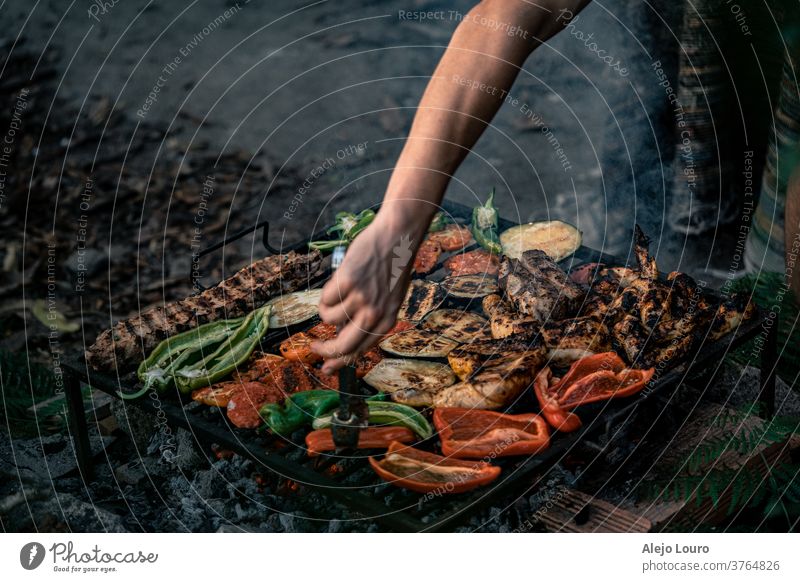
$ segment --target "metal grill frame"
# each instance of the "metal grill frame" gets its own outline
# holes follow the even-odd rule
[[[581,443],[599,451],[609,442],[616,427],[632,421],[646,403],[662,397],[668,388],[676,388],[689,378],[717,364],[727,351],[765,332],[766,340],[761,355],[761,400],[770,416],[774,410],[776,352],[774,326],[762,328],[763,314],[759,311],[756,317],[744,323],[732,334],[714,342],[707,342],[689,359],[671,367],[653,383],[648,391],[626,399],[607,401],[596,414],[581,415],[585,425],[574,433],[556,434],[549,448],[539,454],[524,458],[499,458],[492,461],[504,468],[501,475],[492,485],[459,495],[421,495],[385,484],[373,473],[371,483],[342,485],[342,479],[355,474],[368,464],[365,457],[337,461],[334,457],[296,458],[298,449],[288,446],[277,449],[269,444],[270,439],[252,430],[237,429],[231,425],[223,413],[190,401],[186,405],[163,399],[142,398],[129,402],[153,413],[162,411],[170,425],[188,430],[199,444],[216,444],[245,456],[267,469],[304,486],[316,489],[364,517],[373,520],[392,531],[435,531],[449,529],[501,499],[532,490],[539,484],[533,477],[554,463],[567,451]],[[81,357],[64,363],[64,381],[72,436],[81,477],[88,482],[93,478],[92,456],[89,445],[88,428],[81,392],[82,382],[118,398],[118,390],[128,379],[99,373],[91,369]],[[202,252],[203,256],[261,228],[264,248],[272,253],[306,249],[308,240],[279,251],[268,243],[269,222],[262,221],[229,237]],[[609,265],[623,264],[613,256],[582,246],[575,254],[560,263],[567,268],[589,262],[603,262]],[[461,204],[445,201],[441,208],[460,221],[470,221],[471,209]],[[267,333],[263,341],[266,346],[275,347],[287,334],[287,330],[275,330]],[[338,462],[347,466],[335,479],[323,470]],[[320,286],[332,273],[327,268],[311,285]],[[517,224],[500,218],[500,228],[504,229]],[[309,240],[324,238],[324,228]],[[299,329],[313,325],[313,321],[302,325]],[[203,288],[194,279],[195,288]]]

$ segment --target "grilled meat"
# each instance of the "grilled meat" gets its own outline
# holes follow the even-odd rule
[[[491,366],[484,364],[483,369],[469,379],[445,388],[434,395],[433,399],[435,407],[456,407],[486,409],[496,409],[511,404],[531,383],[544,361],[544,348],[540,346],[536,349],[514,353],[507,353],[493,362]]]
[[[318,272],[322,260],[320,252],[314,251],[307,254],[290,253],[268,257],[257,261],[216,285],[196,295],[147,310],[138,316],[117,323],[110,329],[103,331],[85,353],[87,363],[97,370],[126,372],[134,368],[163,339],[205,323],[221,319],[241,316],[264,304],[269,299],[282,292],[293,292],[306,285],[309,279]]]
[[[729,333],[735,331],[743,321],[752,317],[756,311],[754,304],[749,299],[749,297],[743,294],[733,294],[719,305],[713,318],[708,337],[713,341],[718,339]]]
[[[504,290],[505,296],[521,314],[530,316],[541,322],[551,319],[561,319],[575,313],[584,294],[579,285],[572,281],[563,270],[541,250],[529,250],[524,252],[519,260],[506,257],[502,261],[499,274],[500,287]]]
[[[503,358],[512,355],[517,355],[532,352],[544,359],[546,351],[539,337],[531,338],[510,337],[500,340],[495,339],[485,340],[476,340],[468,344],[457,347],[448,354],[448,362],[455,373],[461,380],[465,380],[482,370],[493,366]]]
[[[542,333],[545,345],[548,350],[548,359],[551,365],[568,365],[582,357],[596,353],[611,351],[611,344],[607,327],[603,322],[590,317],[578,317],[578,318],[547,322],[542,328]]]
[[[640,357],[644,352],[648,338],[648,334],[644,329],[638,317],[632,313],[624,316],[621,320],[614,324],[612,331],[612,335],[617,353],[624,353],[627,361],[632,365],[640,365]]]
[[[529,336],[535,334],[538,330],[540,326],[539,321],[530,316],[522,316],[514,311],[512,307],[497,294],[486,296],[482,302],[483,311],[489,316],[491,335],[497,339],[504,338],[513,335],[518,335]]]

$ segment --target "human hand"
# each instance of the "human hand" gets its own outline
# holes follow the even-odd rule
[[[414,236],[391,224],[391,218],[379,213],[374,222],[362,232],[351,244],[341,265],[323,288],[319,306],[320,317],[324,322],[335,325],[341,330],[333,340],[312,343],[312,350],[326,359],[322,369],[324,373],[330,374],[345,365],[354,362],[357,357],[379,342],[383,336],[392,328],[408,288],[416,245]]]

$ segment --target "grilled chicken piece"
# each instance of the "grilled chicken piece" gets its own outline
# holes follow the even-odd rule
[[[538,354],[543,358],[547,352],[539,338],[520,338],[515,336],[499,340],[495,339],[487,340],[477,340],[470,343],[456,348],[448,354],[448,362],[455,373],[461,380],[465,380],[482,370],[493,366],[501,359],[510,355],[516,355],[531,352]]]
[[[645,235],[640,226],[636,223],[635,228],[635,252],[639,267],[639,276],[646,279],[654,280],[658,278],[659,273],[656,262],[654,257],[649,257],[649,238]]]
[[[642,363],[639,360],[643,354],[646,346],[648,336],[639,319],[636,315],[628,314],[615,324],[612,331],[613,340],[617,347],[616,351],[624,353],[629,364],[638,366]]]
[[[579,306],[584,293],[580,286],[571,280],[563,270],[541,250],[529,250],[524,252],[519,260],[504,257],[500,267],[499,283],[508,299],[521,314],[530,316],[541,323],[549,319],[561,319],[575,312]]]
[[[434,407],[458,407],[484,409],[497,409],[511,404],[531,383],[544,362],[544,348],[540,346],[536,349],[523,352],[506,354],[492,363],[491,367],[485,367],[470,379],[445,388],[433,396]]]
[[[446,295],[445,291],[441,287],[438,283],[422,280],[413,280],[410,285],[403,303],[398,314],[398,319],[401,319],[414,322],[418,322],[424,318],[427,314],[437,308],[443,301]]]
[[[278,293],[295,291],[307,285],[309,280],[318,272],[322,261],[322,256],[317,250],[307,254],[291,253],[271,256],[257,261],[216,285],[198,294],[144,311],[139,316],[117,323],[110,329],[103,331],[85,353],[86,362],[96,370],[126,372],[136,367],[153,348],[163,339],[211,321],[242,316],[265,303]]]
[[[538,321],[534,318],[529,316],[523,316],[515,312],[512,307],[497,294],[493,294],[485,297],[482,301],[482,307],[484,312],[489,318],[491,335],[495,338],[499,339],[514,335],[530,336],[538,332],[540,325]]]
[[[596,353],[611,351],[611,344],[607,327],[603,322],[590,317],[577,317],[579,318],[549,322],[543,326],[542,331],[545,345],[548,350],[548,358],[550,365],[563,366],[568,365],[582,357]]]
[[[745,294],[734,294],[719,305],[714,316],[708,338],[714,341],[736,330],[742,322],[754,316],[756,311],[754,304],[749,299]]]

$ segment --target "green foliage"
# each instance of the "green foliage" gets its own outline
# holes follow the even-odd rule
[[[38,409],[35,415],[31,413],[30,407],[56,396],[56,382],[52,372],[43,366],[29,361],[26,353],[17,354],[0,350],[0,420],[13,436],[23,437],[36,435],[40,432],[58,432],[66,429],[65,399],[59,398]],[[84,399],[89,399],[89,387],[84,387]]]
[[[705,439],[690,455],[681,471],[667,482],[650,481],[643,483],[641,491],[646,498],[668,501],[693,501],[698,506],[708,499],[714,508],[719,506],[723,493],[730,492],[727,514],[731,516],[744,509],[760,509],[763,519],[784,518],[792,528],[800,518],[800,463],[788,462],[772,465],[762,456],[763,463],[751,463],[744,467],[732,468],[725,466],[721,459],[725,453],[734,451],[745,458],[757,453],[758,448],[784,442],[794,434],[800,433],[800,418],[776,417],[762,423],[745,424],[745,420],[762,411],[763,406],[759,403],[743,410],[725,412],[715,419],[711,426],[722,431],[722,435]]]
[[[730,291],[751,294],[753,301],[760,307],[769,312],[777,304],[779,308],[777,324],[777,350],[779,355],[777,375],[790,385],[795,386],[800,372],[800,306],[790,290],[785,289],[785,280],[782,273],[764,272],[758,274],[748,275],[732,283]],[[741,364],[752,364],[758,367],[759,361],[753,361],[754,348],[751,340],[730,354],[728,358]],[[781,300],[777,301],[778,296]]]

